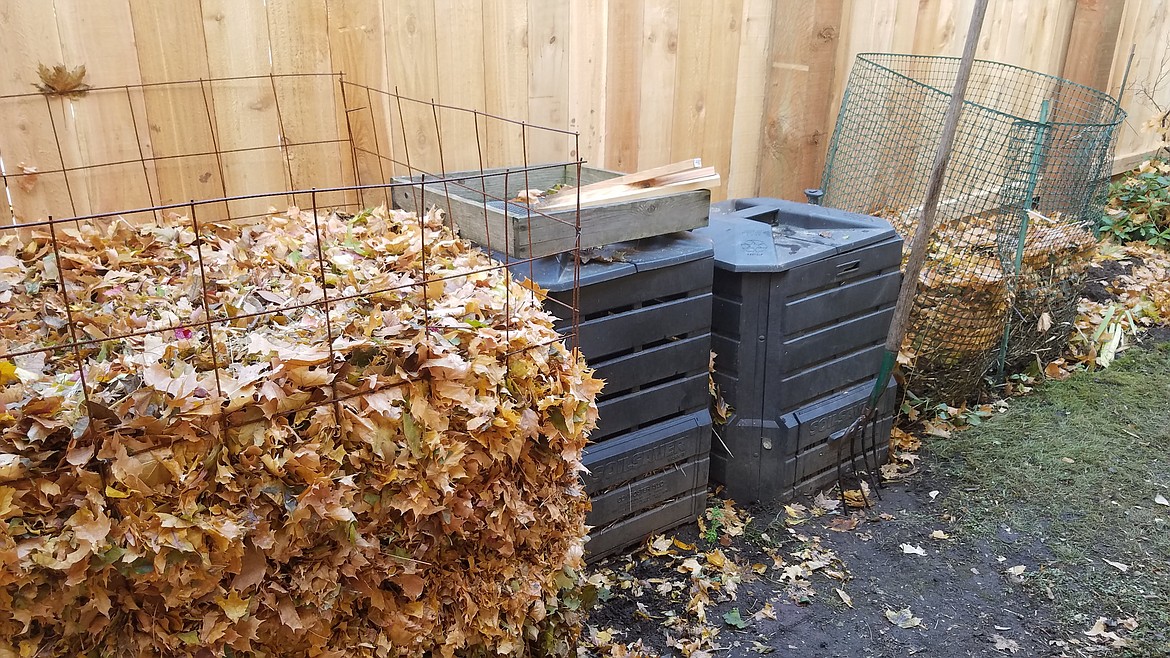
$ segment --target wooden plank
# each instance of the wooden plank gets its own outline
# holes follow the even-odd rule
[[[528,55],[529,47],[527,6],[514,2],[484,2],[483,6],[484,28],[483,55],[486,85],[485,98],[487,111],[494,115],[516,121],[528,120]],[[523,159],[519,127],[502,120],[483,118],[481,125],[481,138],[484,142],[485,168],[491,168],[519,165]]]
[[[1075,10],[1065,58],[1062,69],[1062,77],[1098,90],[1107,90],[1115,45],[1119,36],[1125,3],[1114,0],[1076,0]]]
[[[40,95],[0,101],[0,156],[3,160],[8,184],[7,191],[15,211],[14,218],[5,207],[0,210],[0,224],[35,221],[49,217],[68,217],[78,214],[70,201],[65,175],[61,173],[44,173],[62,169],[62,156],[57,147],[50,118],[50,107],[61,117],[61,100],[54,99],[47,102]],[[0,22],[4,27],[5,38],[0,39],[0,60],[5,63],[0,69],[0,95],[35,93],[34,83],[39,83],[37,64],[53,65],[62,63],[61,44],[52,4],[48,2],[0,2]],[[43,172],[34,176],[20,175],[25,169]]]
[[[920,5],[915,33],[913,50],[916,54],[949,56],[956,57],[960,55],[963,43],[963,33],[960,27],[970,15],[974,0],[923,0]]]
[[[1137,72],[1131,69],[1128,84],[1124,94],[1120,88],[1129,57],[1131,46],[1135,47],[1134,56],[1134,67],[1140,65],[1139,54],[1136,50],[1136,40],[1139,18],[1143,9],[1144,0],[1126,0],[1122,15],[1121,24],[1115,48],[1108,89],[1117,99],[1129,116],[1117,129],[1115,167],[1128,156],[1148,151],[1148,146],[1141,144],[1140,136],[1135,143],[1134,138],[1138,136],[1143,122],[1134,120],[1133,88],[1140,78]]]
[[[733,99],[735,98],[744,0],[727,0],[715,4],[709,37],[706,77],[702,98],[704,127],[702,141],[698,146],[698,153],[708,165],[725,177],[730,169],[734,113]],[[727,197],[725,189],[719,187],[712,190],[712,199],[721,200]]]
[[[1042,39],[1029,39],[1032,49],[1032,54],[1028,67],[1053,76],[1061,76],[1068,52],[1076,9],[1075,0],[1048,0],[1036,9],[1034,14]]]
[[[333,68],[341,75],[344,82],[341,94],[345,107],[339,121],[339,128],[344,129],[354,151],[354,182],[362,186],[388,182],[389,175],[378,155],[391,156],[389,96],[383,93],[367,93],[366,86],[384,92],[388,89],[384,19],[381,4],[378,0],[334,0],[327,3],[330,55]],[[358,199],[361,205],[390,204],[389,193],[359,192]]]
[[[343,74],[351,82],[385,90],[387,83],[386,60],[384,56],[385,44],[382,4],[379,0],[330,0],[326,2],[330,59],[335,72]]]
[[[398,99],[391,100],[392,120],[391,137],[396,160],[394,173],[406,175],[409,171],[437,174],[440,170],[438,145],[435,136],[435,118],[430,103],[437,100],[439,95],[436,48],[439,33],[437,29],[433,0],[401,0],[384,3],[388,75],[390,86],[403,96],[400,109]]]
[[[226,195],[212,133],[212,126],[203,86],[198,82],[145,87],[142,91],[153,152],[156,158],[157,200],[161,205],[222,197]],[[130,4],[142,83],[179,82],[206,79],[209,75],[199,0],[180,0],[163,5],[152,0],[131,0]],[[215,220],[226,218],[227,208],[223,203],[203,206],[198,210],[200,218]],[[187,48],[175,48],[175,43],[187,43]]]
[[[1113,163],[1112,174],[1116,175],[1137,167],[1147,160],[1151,159],[1161,151],[1163,147],[1159,147],[1148,150],[1130,153],[1118,154],[1115,158]]]
[[[82,212],[110,212],[153,206],[152,165],[142,160],[151,155],[149,136],[145,132],[144,108],[140,93],[110,90],[92,92],[83,97],[66,100],[65,132],[58,129],[62,140],[75,139],[80,160],[70,164],[87,168],[70,175],[71,187],[75,193],[81,188],[89,200]],[[86,66],[88,83],[95,87],[138,85],[141,81],[128,0],[114,0],[99,4],[82,0],[55,0],[55,12],[64,61]]]
[[[641,57],[637,126],[636,151],[637,169],[671,162],[677,98],[677,83],[679,74],[680,4],[678,0],[647,0],[643,12],[643,42]],[[692,150],[688,157],[700,155]]]
[[[850,52],[849,61],[859,52],[897,52],[892,50],[897,13],[897,0],[874,0],[862,1],[850,0],[843,9],[842,46]]]
[[[256,79],[214,82],[206,84],[212,103],[216,137],[224,170],[225,185],[228,195],[259,194],[286,191],[290,186],[287,162],[278,146],[280,127],[274,92],[267,76]],[[259,3],[239,3],[228,0],[201,0],[209,73],[214,78],[245,76],[266,76],[270,71],[270,40],[265,6]],[[236,217],[255,215],[291,203],[287,195],[274,194],[261,198],[228,202],[230,215]]]
[[[567,0],[528,0],[529,66],[528,88],[529,120],[533,125],[565,129],[568,125],[568,90],[569,86],[568,43],[570,13]],[[571,160],[572,143],[561,134],[529,129],[526,136],[527,162],[531,164]]]
[[[569,73],[568,106],[569,117],[568,122],[569,129],[579,132],[579,153],[572,154],[600,167],[604,161],[606,114],[606,77],[608,49],[607,24],[609,3],[604,0],[576,0],[570,3]]]
[[[699,3],[698,7],[688,6],[690,10],[679,14],[678,59],[675,74],[675,90],[672,127],[670,138],[669,160],[679,160],[690,157],[704,157],[701,148],[706,138],[705,134],[708,96],[706,92],[708,61],[712,54],[709,50],[712,30],[723,29],[712,24],[716,9],[712,3]],[[651,160],[640,164],[644,167],[662,163]]]
[[[397,187],[392,194],[399,207],[411,209],[417,204],[422,206],[439,205],[450,209],[454,222],[466,238],[483,245],[491,244],[493,249],[521,258],[546,256],[570,250],[575,246],[574,209],[554,211],[548,215],[561,221],[530,221],[521,213],[513,212],[505,216],[498,203],[485,211],[482,193],[475,190],[485,188],[488,195],[511,199],[525,185],[521,176],[491,172],[482,180],[475,171],[467,179],[445,191],[441,183],[427,184],[424,195],[417,199],[411,187]],[[702,190],[608,204],[581,211],[581,248],[587,248],[694,228],[706,224],[711,194]],[[558,182],[572,183],[575,176],[575,166],[533,170],[528,185],[537,188],[546,188]],[[583,168],[582,181],[590,183],[616,176],[612,172]]]
[[[921,11],[921,2],[917,0],[897,0],[896,7],[896,16],[892,30],[890,49],[894,52],[905,53],[913,53],[918,29],[919,12]]]
[[[442,138],[442,154],[441,169],[447,172],[477,169],[480,165],[480,154],[476,134],[476,119],[470,110],[481,111],[486,107],[486,87],[485,66],[482,54],[484,50],[483,9],[481,3],[470,3],[463,0],[435,0],[435,14],[442,27],[437,37],[441,42],[437,50],[438,98],[441,103],[468,111],[440,109],[438,129]]]
[[[1159,115],[1159,108],[1170,107],[1170,81],[1166,77],[1166,72],[1170,67],[1170,55],[1166,45],[1170,27],[1170,7],[1166,3],[1149,0],[1131,0],[1126,5],[1122,33],[1115,55],[1111,88],[1115,93],[1121,82],[1131,42],[1137,46],[1126,92],[1122,100],[1123,106],[1130,115],[1120,128],[1116,151],[1120,162],[1139,160],[1145,155],[1162,145],[1160,138],[1153,132],[1144,128],[1145,123]]]
[[[728,197],[733,198],[757,196],[760,139],[759,135],[762,128],[770,43],[773,3],[769,0],[746,0],[744,4],[735,91],[733,126],[730,142],[730,161],[725,189]]]
[[[652,36],[643,34],[643,13],[646,0],[630,0],[611,4],[608,13],[606,77],[606,106],[605,165],[608,169],[625,172],[637,170],[643,161],[639,158],[639,149],[644,136],[648,141],[654,138],[645,133],[641,122],[645,112],[641,107],[643,84],[642,75],[644,62],[649,62],[645,56],[644,46],[649,47],[656,43]],[[660,86],[657,91],[667,93]],[[673,69],[669,76],[673,82]]]
[[[595,183],[565,189],[542,198],[540,202],[542,208],[552,207],[570,199],[576,199],[579,195],[586,194],[598,189],[609,188],[618,185],[635,185],[652,183],[654,179],[686,172],[690,173],[703,167],[700,159],[696,158],[606,179]]]
[[[777,15],[791,18],[774,22],[767,94],[765,98],[765,122],[761,137],[760,194],[802,201],[804,188],[819,186],[827,146],[832,128],[829,112],[832,88],[835,83],[835,66],[843,8],[843,0],[816,0],[811,4],[794,0],[780,0],[777,5]]]
[[[701,189],[714,190],[720,186],[720,178],[713,167],[704,167],[697,169],[651,177],[637,182],[627,183],[598,184],[577,189],[565,196],[539,205],[539,209],[544,212],[569,209],[577,207],[594,207],[601,204],[622,202],[635,199],[650,198],[676,193]]]
[[[329,48],[326,5],[324,0],[267,0],[268,27],[271,41],[272,72],[277,75],[298,74],[294,77],[277,77],[272,82],[281,130],[281,144],[289,163],[291,189],[298,190],[344,186],[352,183],[352,171],[350,144],[337,142],[341,135],[338,124],[338,104],[335,100],[335,82]],[[344,192],[316,194],[317,207],[343,206],[347,201]],[[301,208],[312,205],[313,194],[294,195],[293,202]],[[320,74],[307,77],[299,74]]]

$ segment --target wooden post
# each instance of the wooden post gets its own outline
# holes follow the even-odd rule
[[[1107,91],[1114,55],[1114,46],[1119,35],[1125,3],[1114,0],[1077,0],[1071,30],[1061,77],[1098,90]]]

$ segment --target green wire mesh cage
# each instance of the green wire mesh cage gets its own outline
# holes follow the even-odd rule
[[[1030,359],[1055,357],[1067,341],[1096,241],[1093,230],[1106,202],[1116,128],[1126,115],[1111,96],[1066,80],[998,62],[975,60],[929,246],[900,358],[911,390],[939,400],[958,401],[972,396],[990,370]],[[822,184],[825,205],[887,218],[909,243],[919,222],[926,186],[959,66],[959,58],[886,54],[859,54],[852,69],[829,150]]]

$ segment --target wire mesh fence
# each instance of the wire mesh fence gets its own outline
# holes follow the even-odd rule
[[[342,74],[289,74],[209,79],[90,89],[84,95],[20,94],[0,97],[0,110],[27,123],[31,137],[26,143],[0,143],[0,179],[6,198],[0,205],[0,239],[25,268],[45,258],[40,286],[6,286],[6,297],[17,302],[6,309],[0,359],[25,358],[39,352],[49,360],[67,358],[87,400],[91,390],[84,374],[95,356],[109,357],[111,346],[139,347],[152,336],[196,333],[191,358],[211,372],[226,364],[230,334],[241,326],[308,314],[321,318],[320,348],[326,351],[345,330],[343,319],[329,317],[340,303],[366,304],[393,291],[426,293],[451,277],[434,261],[435,216],[420,204],[399,203],[415,213],[409,220],[364,212],[378,205],[390,208],[395,175],[412,175],[445,187],[458,186],[489,203],[503,203],[530,178],[549,168],[580,171],[576,133],[410,97],[345,80]],[[171,295],[151,301],[155,317],[138,328],[129,318],[137,309],[113,304],[100,331],[93,323],[82,284],[69,278],[91,262],[102,241],[140,241],[156,263],[189,261]],[[282,258],[294,253],[310,288],[297,295],[270,291],[246,308],[208,308],[207,300],[223,299],[235,282],[220,276],[224,259],[248,262],[247,254],[223,252],[219,247],[273,222],[290,240],[276,249]],[[369,288],[347,287],[326,277],[335,264],[325,262],[331,250],[381,237],[355,227],[355,219],[412,235],[421,267],[420,278]],[[109,128],[126,142],[111,143],[87,132],[84,117],[100,111],[128,119],[129,125]],[[474,187],[446,175],[448,166],[503,174],[509,182],[501,189]],[[577,232],[580,225],[527,206],[523,219],[530,223],[555,222]],[[524,264],[503,254],[507,263],[482,262],[480,271]],[[37,309],[52,309],[62,322],[49,322]],[[564,336],[574,340],[575,323]],[[529,290],[527,303],[540,303]],[[85,322],[67,316],[86,313]],[[65,362],[52,364],[60,374]],[[108,263],[98,272],[114,271]]]
[[[397,176],[416,176],[439,186],[466,186],[487,203],[519,203],[509,195],[549,166],[581,175],[576,134],[375,89],[328,74],[231,78],[99,89],[68,96],[36,93],[0,97],[0,115],[23,123],[28,140],[0,141],[0,477],[5,541],[22,552],[3,566],[0,649],[20,647],[48,655],[182,653],[192,646],[309,653],[373,647],[487,644],[507,625],[521,642],[538,637],[527,613],[561,587],[554,577],[581,560],[586,505],[578,471],[598,387],[577,351],[577,296],[547,299],[511,273],[523,269],[524,259],[492,258],[452,232],[445,211],[402,197],[403,209],[390,209]],[[493,614],[481,633],[479,616],[439,613],[467,587]],[[579,213],[551,217],[530,206],[516,217],[531,228],[547,221],[580,233]],[[505,173],[503,187],[467,186],[467,169]],[[250,605],[228,615],[220,605],[243,590]],[[221,631],[245,616],[251,631],[233,637]],[[579,285],[579,252],[569,249],[574,293]],[[509,588],[518,568],[530,577],[522,593]],[[199,636],[214,617],[221,633]],[[404,607],[430,610],[426,623]],[[471,562],[474,575],[448,568]]]
[[[945,400],[957,401],[974,394],[988,371],[1024,360],[1055,355],[1067,340],[1095,240],[1093,228],[1103,211],[1111,169],[1115,130],[1125,114],[1111,96],[1063,79],[995,62],[975,61],[929,245],[901,356],[912,389]],[[823,182],[825,205],[887,218],[909,244],[921,216],[921,204],[960,61],[956,58],[861,53],[854,63],[829,151]]]

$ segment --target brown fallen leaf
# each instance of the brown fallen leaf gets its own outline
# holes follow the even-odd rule
[[[857,528],[861,521],[860,517],[856,515],[851,515],[847,517],[836,517],[825,526],[830,530],[838,532],[848,532]]]
[[[86,76],[86,69],[84,65],[79,66],[71,70],[62,65],[56,65],[49,69],[41,63],[38,67],[38,75],[42,83],[41,85],[33,84],[37,89],[47,95],[57,95],[69,97],[77,97],[84,96],[91,87],[83,81]]]
[[[927,434],[941,438],[952,438],[952,429],[943,424],[930,421],[924,421],[923,426]]]
[[[759,621],[763,619],[775,620],[777,619],[774,607],[771,603],[766,603],[763,608],[752,615],[752,617],[755,621]]]
[[[847,506],[851,507],[862,508],[867,507],[868,503],[872,498],[868,483],[862,480],[859,489],[846,490],[843,495]]]
[[[921,439],[913,435],[898,427],[891,428],[891,447],[896,450],[902,452],[912,452],[918,450],[921,446]]]

